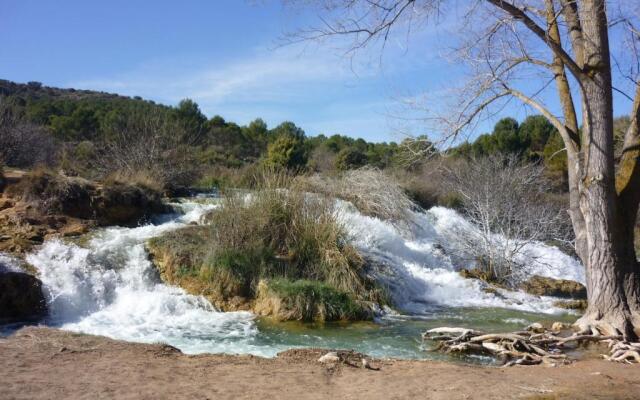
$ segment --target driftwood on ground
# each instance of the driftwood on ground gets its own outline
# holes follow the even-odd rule
[[[435,350],[451,353],[486,355],[494,357],[503,362],[503,366],[544,364],[551,365],[566,364],[571,362],[565,351],[568,347],[593,342],[603,342],[609,345],[610,354],[602,357],[610,361],[633,363],[640,363],[640,343],[624,342],[622,336],[609,336],[601,335],[595,330],[587,332],[578,332],[565,336],[559,331],[544,329],[541,324],[532,324],[524,330],[510,333],[486,333],[471,329],[456,327],[442,327],[429,330],[422,334],[422,339],[437,342]]]

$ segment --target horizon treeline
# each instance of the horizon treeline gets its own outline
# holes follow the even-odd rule
[[[411,170],[420,167],[421,161],[414,154],[438,153],[425,134],[416,141],[374,143],[338,134],[307,136],[302,128],[289,120],[270,128],[260,117],[242,126],[216,115],[208,119],[193,100],[183,99],[175,108],[139,98],[84,90],[49,88],[35,81],[22,85],[0,79],[0,162],[10,167],[27,168],[37,163],[60,166],[66,173],[93,178],[119,168],[138,169],[148,167],[140,162],[147,152],[157,151],[156,158],[178,157],[183,168],[187,164],[190,173],[183,184],[188,184],[214,167],[237,168],[256,163],[299,170],[321,172],[341,171],[366,166]],[[520,123],[513,118],[504,118],[497,122],[492,132],[480,135],[472,142],[467,142],[444,151],[456,157],[480,157],[498,153],[513,153],[527,161],[542,161],[550,175],[561,181],[566,174],[566,160],[561,139],[553,126],[542,116],[532,115]],[[137,153],[110,163],[108,159],[131,151],[137,144],[140,149]],[[618,125],[624,125],[624,119],[619,119]]]

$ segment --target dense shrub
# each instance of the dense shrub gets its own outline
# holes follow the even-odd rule
[[[335,160],[335,166],[337,170],[345,171],[351,169],[359,168],[363,166],[367,163],[367,156],[363,152],[356,148],[345,148],[338,153]]]
[[[292,169],[301,168],[306,164],[307,157],[303,141],[299,138],[288,135],[282,135],[273,142],[269,144],[267,151],[267,155],[265,160],[265,164],[270,167],[277,168],[288,168]]]
[[[0,98],[0,162],[12,167],[23,168],[28,168],[37,165],[52,165],[56,158],[57,146],[53,138],[47,130],[42,126],[21,120],[14,109],[11,108],[6,99]]]

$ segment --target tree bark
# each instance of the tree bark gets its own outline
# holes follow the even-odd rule
[[[582,3],[581,14],[583,25],[585,60],[584,70],[589,78],[580,81],[585,107],[582,144],[583,162],[583,172],[579,185],[581,210],[584,217],[587,247],[586,253],[586,280],[589,305],[586,314],[576,323],[583,327],[594,327],[604,334],[622,334],[628,339],[636,339],[632,306],[637,301],[633,297],[637,291],[635,283],[635,254],[627,236],[629,223],[623,220],[625,216],[616,192],[613,141],[613,107],[610,57],[608,43],[608,28],[604,0],[586,0]]]

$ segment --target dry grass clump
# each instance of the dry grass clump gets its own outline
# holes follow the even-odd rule
[[[156,175],[153,171],[145,169],[132,171],[128,170],[118,170],[111,173],[105,177],[103,181],[105,185],[118,184],[125,184],[147,188],[157,192],[161,193],[165,190],[165,186],[161,178]]]
[[[347,171],[336,178],[316,175],[305,179],[306,190],[345,200],[350,202],[363,214],[390,221],[399,224],[408,225],[410,220],[410,210],[415,209],[415,204],[393,178],[379,169],[370,167],[363,168]]]

